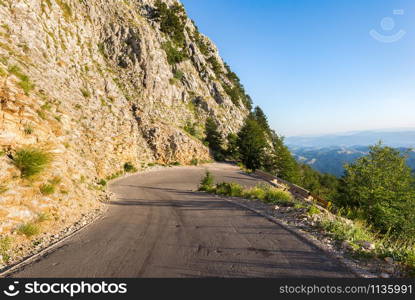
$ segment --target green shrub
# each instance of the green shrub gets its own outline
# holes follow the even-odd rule
[[[43,195],[51,195],[55,193],[55,186],[51,184],[44,184],[40,186],[40,191],[42,194]]]
[[[180,50],[170,42],[165,42],[162,47],[165,51],[167,58],[169,64],[172,65],[180,63],[189,57],[187,55],[184,51]]]
[[[183,7],[179,4],[175,4],[170,7],[162,1],[159,0],[155,2],[155,9],[152,18],[160,23],[160,30],[171,38],[174,43],[180,46],[183,46],[185,41],[184,29],[185,27],[185,12]]]
[[[207,59],[207,60],[210,64],[217,78],[221,78],[220,77],[223,73],[221,64],[219,62],[215,56],[212,56]]]
[[[266,190],[264,190],[264,188],[260,186],[257,186],[245,191],[244,196],[245,197],[252,199],[265,200],[266,194]]]
[[[194,35],[195,41],[199,49],[204,56],[208,56],[210,52],[208,45],[206,44],[204,39],[198,30],[197,28],[194,33]]]
[[[182,81],[183,77],[184,79],[184,74],[183,72],[179,70],[175,70],[173,73],[174,80],[175,79],[181,81]]]
[[[107,181],[105,179],[101,179],[98,183],[98,185],[100,185],[104,187],[107,185]]]
[[[325,217],[320,221],[320,225],[324,230],[332,235],[336,240],[343,241],[348,241],[357,246],[359,241],[365,241],[372,242],[375,238],[374,234],[370,230],[369,226],[362,222],[347,223],[339,218],[333,218]]]
[[[289,193],[275,188],[269,187],[270,188],[265,188],[266,193],[264,199],[265,203],[276,204],[290,206],[294,205],[293,198],[292,200],[292,195]]]
[[[19,227],[18,226],[17,232],[26,236],[26,237],[30,237],[39,234],[40,230],[39,226],[37,224],[33,223],[27,223],[25,224],[24,224]]]
[[[40,173],[50,164],[52,160],[52,156],[48,153],[38,149],[23,149],[16,152],[15,156],[13,158],[13,162],[16,167],[21,171],[21,178],[27,178],[31,177]]]
[[[378,230],[385,234],[389,232],[399,237],[405,236],[408,238],[415,236],[415,193],[414,178],[407,163],[407,157],[398,150],[389,147],[385,147],[380,143],[370,147],[369,154],[359,159],[351,165],[346,165],[342,188],[342,198],[339,202],[345,206],[349,206],[361,209],[365,215],[365,219]]]
[[[137,172],[137,168],[130,162],[126,162],[128,163],[125,163],[123,167],[125,172],[130,173],[132,173]]]
[[[214,178],[212,174],[208,171],[206,171],[205,175],[202,179],[199,188],[200,191],[209,191],[213,188],[214,184]]]
[[[308,215],[311,216],[317,215],[321,213],[320,209],[314,205],[313,205],[309,207],[308,211]]]
[[[217,194],[233,197],[239,197],[243,196],[244,189],[243,188],[241,185],[234,183],[228,183],[224,182],[216,185],[215,189]]]
[[[196,136],[197,134],[197,132],[195,124],[190,122],[189,120],[184,127],[183,129],[192,136]]]

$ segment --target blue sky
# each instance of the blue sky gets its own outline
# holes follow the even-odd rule
[[[415,0],[366,0],[362,1],[340,0],[182,0],[190,17],[195,20],[200,30],[216,43],[222,56],[238,75],[256,104],[262,107],[267,114],[271,125],[278,132],[286,136],[310,134],[320,134],[372,129],[415,127]],[[381,42],[392,37],[398,40],[392,43]],[[372,37],[370,30],[376,30],[378,40]]]

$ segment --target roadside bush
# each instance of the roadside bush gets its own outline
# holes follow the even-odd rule
[[[31,177],[40,173],[50,164],[52,160],[52,156],[50,154],[38,149],[24,149],[17,151],[13,158],[13,162],[16,167],[21,171],[21,178],[27,178]]]
[[[216,185],[215,189],[217,194],[226,196],[235,197],[239,197],[243,196],[243,188],[241,185],[234,183],[228,183],[224,182]]]
[[[126,162],[123,167],[125,172],[130,173],[132,173],[137,172],[137,168],[130,162]]]
[[[357,247],[358,241],[368,241],[370,242],[374,240],[374,235],[366,224],[361,222],[357,222],[347,223],[338,218],[334,218],[324,217],[320,222],[320,226],[337,240],[342,241],[348,241]]]
[[[250,199],[253,199],[264,200],[266,195],[266,191],[260,186],[257,186],[245,191],[244,196]]]
[[[264,201],[267,203],[272,204],[277,204],[281,205],[290,206],[294,205],[293,199],[290,193],[270,187],[266,189],[266,193],[264,197]]]
[[[309,207],[308,211],[308,215],[311,216],[317,215],[321,213],[320,209],[314,205],[313,205]]]
[[[200,191],[211,191],[214,185],[214,178],[210,172],[208,171],[206,171],[205,175],[202,179],[199,188]]]
[[[104,187],[107,185],[107,181],[105,179],[101,179],[98,183],[98,185],[100,185]]]

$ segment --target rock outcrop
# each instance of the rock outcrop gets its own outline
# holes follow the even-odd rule
[[[216,120],[224,136],[239,129],[248,111],[246,103],[235,96],[236,83],[228,66],[223,63],[214,44],[199,32],[193,23],[180,8],[181,4],[174,0],[165,1],[168,11],[178,16],[181,41],[179,45],[160,21],[160,0],[1,0],[0,6],[0,232],[3,242],[11,237],[17,241],[33,235],[24,232],[22,225],[36,225],[52,233],[72,223],[88,211],[97,208],[105,193],[99,183],[120,173],[127,162],[142,170],[149,164],[190,163],[195,160],[206,161],[211,159],[208,148],[202,143],[204,122],[209,116]],[[51,161],[39,175],[28,178],[23,176],[16,160],[17,151],[29,149],[42,151],[52,157]],[[0,244],[0,256],[8,255]],[[194,137],[185,130],[192,126]]]

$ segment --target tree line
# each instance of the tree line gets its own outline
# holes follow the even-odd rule
[[[313,169],[308,165],[298,163],[284,142],[284,138],[270,128],[266,115],[260,107],[255,107],[246,118],[244,124],[238,133],[231,133],[224,139],[219,131],[217,123],[210,117],[206,122],[206,141],[217,161],[231,160],[242,163],[247,169],[265,171],[310,190],[315,195],[323,198],[331,202],[333,206],[346,213],[348,217],[362,219],[374,228],[378,233],[410,237],[415,237],[415,178],[406,162],[407,158],[405,154],[379,143],[371,147],[368,155],[345,167],[345,173],[340,179],[330,174],[323,174]]]

